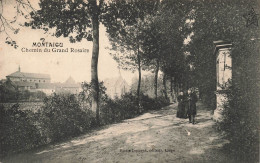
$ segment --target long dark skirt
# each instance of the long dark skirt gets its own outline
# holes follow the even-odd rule
[[[186,118],[186,114],[185,105],[183,103],[179,103],[178,106],[178,108],[176,116],[179,118]]]

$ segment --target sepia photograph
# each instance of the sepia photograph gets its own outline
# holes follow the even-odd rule
[[[0,163],[202,163],[258,163],[260,155],[259,151],[260,113],[260,0],[0,0]]]

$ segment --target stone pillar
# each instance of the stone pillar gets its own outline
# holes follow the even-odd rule
[[[221,121],[222,119],[222,114],[224,107],[225,102],[227,102],[227,94],[228,88],[231,83],[232,75],[232,65],[231,50],[232,44],[228,42],[224,41],[220,40],[222,41],[214,41],[215,49],[214,54],[216,57],[216,93],[216,108],[214,111],[213,119],[217,121]]]

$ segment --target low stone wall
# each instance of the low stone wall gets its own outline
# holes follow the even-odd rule
[[[14,103],[0,103],[1,104],[3,105],[5,109],[9,109],[13,107],[12,106],[18,103],[21,110],[29,110],[33,112],[37,112],[44,104],[43,102],[17,102],[17,103],[13,102]]]

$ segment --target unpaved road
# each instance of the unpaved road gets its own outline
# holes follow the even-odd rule
[[[193,125],[189,123],[187,119],[182,119],[176,118],[176,110],[177,104],[173,104],[158,111],[153,111],[142,115],[132,119],[126,120],[121,123],[110,125],[103,128],[54,146],[48,146],[43,149],[39,149],[36,151],[32,151],[15,155],[4,159],[2,162],[33,163],[41,162],[48,163],[52,162],[57,163],[73,163],[84,162],[88,163],[97,162],[123,162],[146,163],[154,162],[158,163],[165,162],[173,163],[184,162],[190,163],[201,162],[231,162],[230,157],[222,152],[221,148],[227,141],[223,140],[220,135],[213,127],[214,123],[211,119],[210,112],[205,110],[201,104],[198,104],[198,114],[196,119],[197,124]]]

